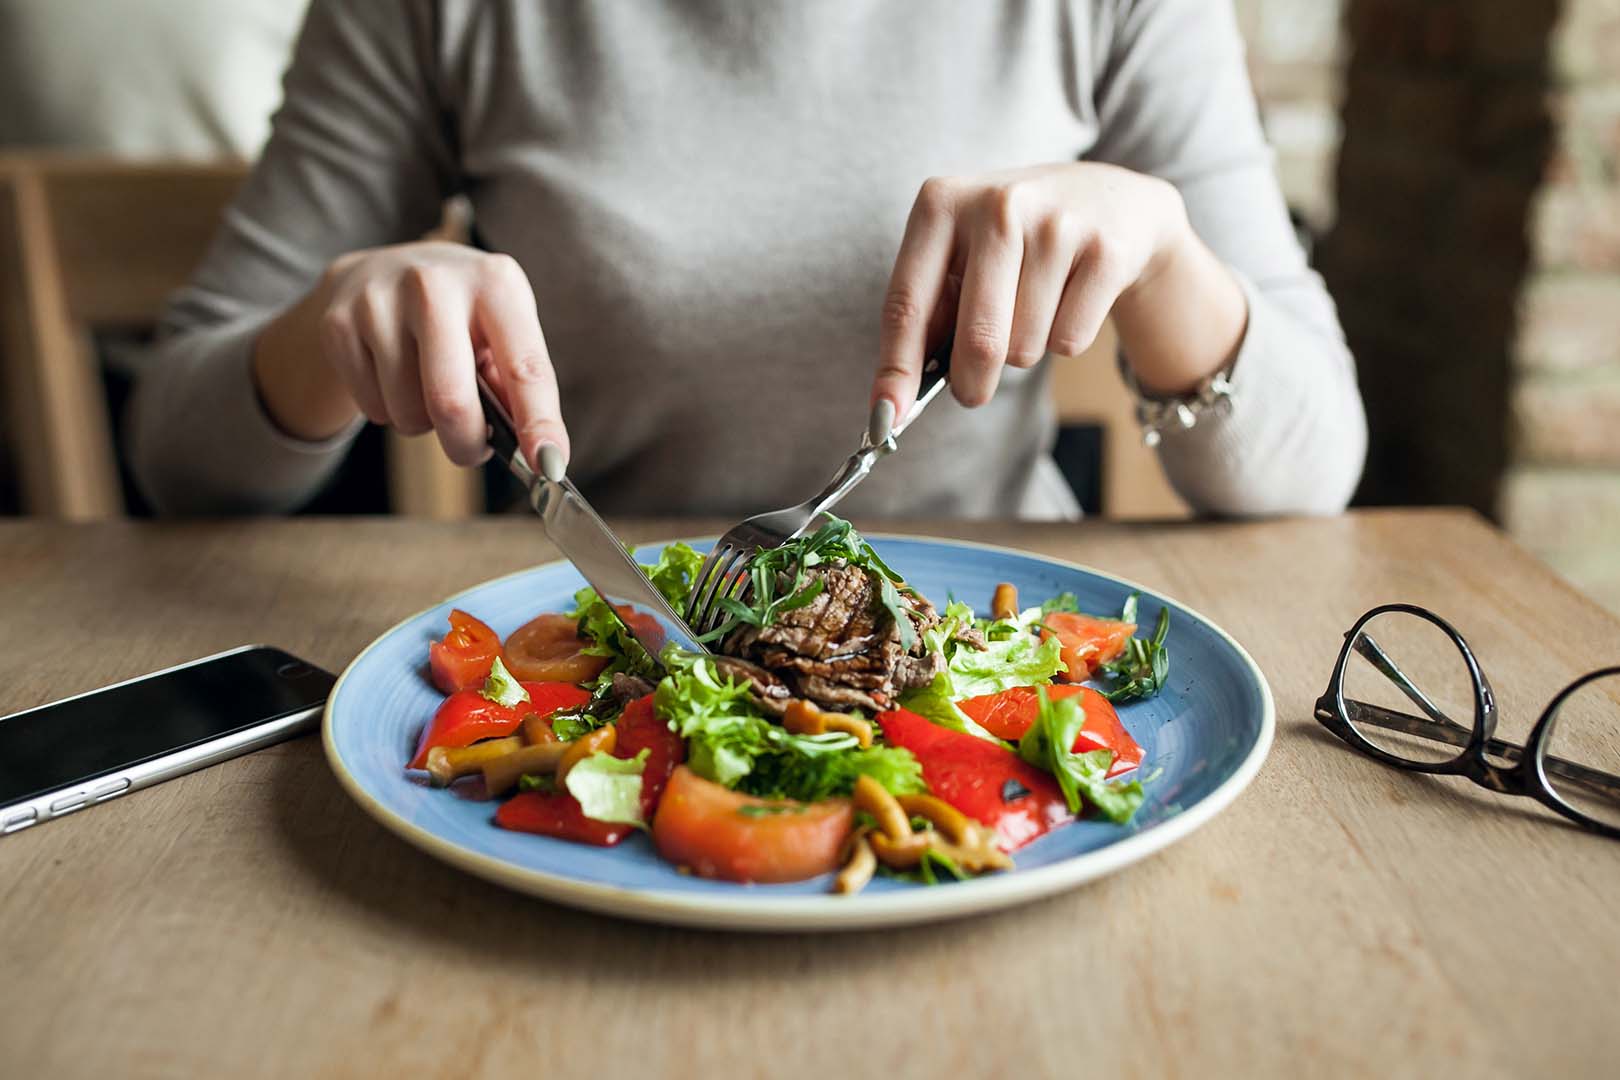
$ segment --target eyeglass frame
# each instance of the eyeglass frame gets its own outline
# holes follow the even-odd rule
[[[1559,710],[1568,699],[1585,686],[1600,679],[1620,675],[1620,666],[1602,668],[1583,675],[1558,692],[1544,709],[1522,747],[1496,739],[1497,698],[1465,638],[1441,616],[1421,606],[1399,603],[1378,606],[1364,613],[1346,634],[1327,689],[1315,703],[1314,714],[1318,722],[1354,749],[1395,768],[1432,775],[1459,775],[1500,794],[1530,797],[1564,817],[1603,836],[1620,840],[1620,827],[1585,814],[1560,797],[1547,778],[1548,760],[1546,745]],[[1442,630],[1458,649],[1468,668],[1474,692],[1474,723],[1465,743],[1452,741],[1465,730],[1430,701],[1362,628],[1378,616],[1393,613],[1406,614],[1427,620]],[[1354,704],[1384,714],[1383,721],[1399,717],[1410,723],[1394,724],[1365,719],[1361,722],[1425,738],[1435,738],[1435,728],[1453,732],[1453,738],[1440,737],[1438,741],[1462,747],[1454,759],[1430,763],[1406,759],[1382,749],[1357,730],[1344,695],[1344,677],[1350,655],[1358,640],[1369,641],[1379,657],[1355,650],[1387,676],[1429,719],[1417,717],[1358,701]],[[1555,757],[1553,771],[1575,781],[1612,790],[1620,802],[1620,777]],[[1510,766],[1496,765],[1486,754],[1516,762]],[[1435,725],[1429,730],[1419,730],[1415,725]]]

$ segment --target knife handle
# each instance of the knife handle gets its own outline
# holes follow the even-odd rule
[[[523,459],[514,424],[504,407],[480,374],[476,379],[480,399],[485,417],[488,441],[493,453],[505,463],[511,472],[527,485],[533,481],[533,471]]]
[[[891,430],[891,438],[896,438],[919,417],[924,408],[947,386],[954,341],[954,335],[948,335],[943,342],[925,361],[916,401],[909,410]]]

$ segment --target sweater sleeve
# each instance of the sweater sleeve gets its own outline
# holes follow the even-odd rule
[[[1319,276],[1310,269],[1292,229],[1256,109],[1231,0],[1116,0],[1111,44],[1095,94],[1101,137],[1091,157],[1169,180],[1180,190],[1195,232],[1236,273],[1248,302],[1247,329],[1234,363],[1232,408],[1227,414],[1204,415],[1193,429],[1165,431],[1159,454],[1170,480],[1197,511],[1224,514],[1329,513],[1344,509],[1359,479],[1366,455],[1366,424],[1353,364],[1334,305]]]
[[[265,152],[223,220],[200,269],[163,315],[158,342],[140,361],[128,416],[128,452],[134,476],[153,505],[164,513],[270,512],[294,509],[314,495],[339,464],[361,424],[323,443],[302,442],[279,430],[263,409],[251,378],[250,359],[261,328],[313,286],[333,258],[347,251],[418,238],[436,224],[453,182],[453,159],[434,80],[432,16],[428,4],[378,4],[371,0],[316,0],[307,14]]]

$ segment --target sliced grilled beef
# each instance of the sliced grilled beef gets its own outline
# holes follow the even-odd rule
[[[718,674],[723,678],[750,685],[751,699],[761,710],[769,714],[779,716],[784,713],[793,696],[786,684],[761,666],[746,660],[729,656],[715,656],[714,661]]]
[[[748,659],[778,678],[790,693],[832,708],[861,708],[877,712],[887,707],[898,692],[928,683],[943,666],[943,657],[925,648],[921,633],[938,623],[938,615],[923,597],[902,591],[902,601],[915,632],[911,650],[903,649],[894,619],[880,601],[877,583],[863,568],[836,563],[810,571],[826,584],[811,603],[780,615],[769,627],[743,627],[728,637],[723,652]]]

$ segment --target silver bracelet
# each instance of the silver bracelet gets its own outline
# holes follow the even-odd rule
[[[1173,427],[1183,430],[1192,429],[1207,412],[1229,413],[1232,407],[1231,364],[1203,380],[1191,394],[1169,398],[1151,397],[1144,393],[1122,356],[1119,368],[1126,384],[1137,400],[1136,413],[1142,429],[1142,439],[1145,446],[1155,448],[1162,442],[1164,431]]]

